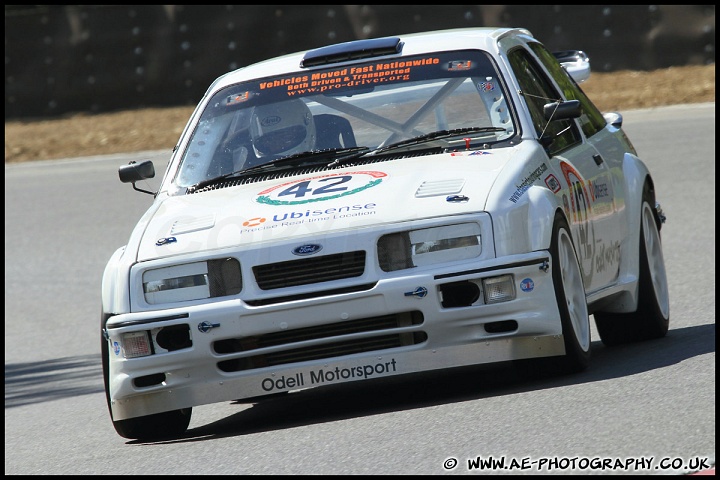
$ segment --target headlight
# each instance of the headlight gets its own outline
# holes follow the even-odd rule
[[[152,304],[170,303],[218,297],[238,294],[242,288],[242,283],[239,262],[233,258],[226,258],[172,266],[148,270],[143,273],[143,290],[147,303]]]
[[[386,235],[380,238],[378,242],[378,260],[383,271],[389,272],[409,268],[463,260],[478,257],[482,253],[480,225],[472,222],[454,225],[413,230]]]

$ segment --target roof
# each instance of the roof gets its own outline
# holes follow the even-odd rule
[[[430,51],[442,51],[466,49],[470,46],[488,51],[495,51],[494,46],[499,39],[505,36],[515,34],[526,36],[533,36],[527,29],[518,28],[475,27],[442,30],[396,35],[402,42],[402,49],[398,58],[408,55],[419,54]],[[311,67],[302,70],[301,65],[304,55],[312,50],[305,50],[265,60],[228,73],[218,78],[211,88],[212,90],[247,80],[303,70],[310,71],[315,67]],[[336,49],[344,47],[349,47],[358,42],[367,42],[367,40],[360,40],[331,45]],[[363,61],[363,59],[349,61]],[[324,64],[317,67],[322,68]]]

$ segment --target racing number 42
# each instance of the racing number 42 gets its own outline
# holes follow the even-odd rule
[[[307,195],[323,195],[329,193],[333,193],[347,190],[347,187],[339,187],[339,185],[351,181],[352,177],[350,176],[343,176],[339,177],[335,177],[304,181],[297,183],[286,189],[278,193],[278,197],[285,196],[293,196],[296,198],[301,198]],[[312,188],[311,184],[317,182],[333,182],[317,187],[319,188]]]

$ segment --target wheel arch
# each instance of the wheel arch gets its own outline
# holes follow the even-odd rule
[[[129,312],[129,294],[128,271],[123,261],[123,256],[127,247],[121,247],[116,250],[111,257],[105,267],[102,278],[101,296],[102,312],[122,313]]]
[[[529,194],[529,200],[528,215],[527,219],[530,245],[529,244],[530,251],[546,250],[550,248],[552,240],[555,217],[558,212],[570,226],[570,221],[556,196],[552,192],[545,188],[531,188]]]
[[[621,265],[620,278],[635,278],[636,284],[639,274],[639,261],[637,249],[640,239],[641,211],[645,186],[649,186],[653,200],[655,200],[654,181],[646,165],[639,158],[634,155],[627,153],[623,163],[623,176],[625,180],[623,187],[625,191],[624,200],[626,212],[625,218],[628,237],[621,247],[621,256],[624,260]]]
[[[551,244],[555,214],[559,211],[570,225],[569,220],[561,205],[560,201],[548,188],[533,186],[528,190],[521,203],[516,204],[493,215],[493,224],[496,254],[499,257],[515,254],[549,249]]]

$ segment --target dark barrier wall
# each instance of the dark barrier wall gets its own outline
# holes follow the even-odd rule
[[[429,6],[369,5],[303,6],[281,5],[218,5],[196,6],[164,5],[136,6],[117,5],[5,6],[5,120],[55,116],[80,112],[98,113],[146,107],[195,105],[211,82],[222,73],[277,55],[357,39],[441,29],[477,26],[526,27],[552,50],[581,49],[588,53],[594,71],[647,70],[686,65],[715,64],[715,5],[588,5],[465,5]]]

